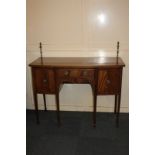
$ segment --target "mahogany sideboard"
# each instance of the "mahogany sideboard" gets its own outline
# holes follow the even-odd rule
[[[32,75],[33,92],[34,98],[34,102],[36,115],[37,123],[39,123],[39,119],[38,104],[37,94],[43,94],[45,110],[47,110],[46,105],[46,99],[45,94],[55,94],[56,100],[57,117],[58,125],[61,125],[60,114],[59,95],[60,89],[62,84],[66,83],[79,84],[90,84],[92,89],[93,99],[93,126],[96,127],[96,115],[97,99],[97,95],[115,95],[115,101],[114,112],[116,115],[116,125],[119,126],[119,118],[120,108],[121,96],[122,74],[122,70],[125,65],[120,57],[40,57],[28,65],[31,67]]]

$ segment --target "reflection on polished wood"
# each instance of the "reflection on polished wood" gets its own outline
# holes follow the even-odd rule
[[[98,67],[103,67],[103,63],[104,65],[104,67],[116,67],[124,66],[124,63],[121,58],[118,58],[118,64],[117,62],[117,58],[115,57],[43,57],[43,62],[42,64],[41,58],[36,59],[35,61],[30,64],[30,66],[37,67],[83,67],[81,68],[89,67],[93,67],[91,68]]]
[[[122,72],[122,70],[125,65],[121,58],[111,57],[43,57],[42,59],[40,58],[37,59],[30,64],[32,71],[32,75],[33,89],[35,109],[36,111],[37,123],[39,120],[37,94],[43,94],[44,100],[46,102],[44,94],[56,94],[57,119],[60,126],[60,112],[59,97],[59,93],[61,85],[65,83],[69,83],[90,84],[92,88],[93,96],[93,126],[96,127],[96,113],[97,99],[97,95],[115,95],[115,106],[114,111],[116,114],[116,121],[117,127],[119,122],[119,116],[121,97]],[[45,103],[45,111],[46,109],[46,103]]]

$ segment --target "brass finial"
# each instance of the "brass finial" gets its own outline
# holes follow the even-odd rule
[[[117,43],[117,58],[119,54],[119,40]]]
[[[42,43],[40,41],[39,45],[40,51],[41,62],[43,65],[43,60],[42,47]]]
[[[40,55],[42,59],[42,43],[40,41],[39,45],[40,51]]]
[[[118,62],[119,50],[119,40],[117,43],[117,64]]]

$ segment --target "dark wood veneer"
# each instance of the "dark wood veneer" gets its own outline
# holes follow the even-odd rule
[[[60,87],[63,83],[84,83],[82,84],[88,83],[91,85],[93,94],[93,126],[96,127],[96,113],[97,99],[97,95],[115,95],[115,104],[114,113],[116,113],[116,122],[118,126],[119,118],[120,105],[121,95],[122,71],[122,70],[125,65],[121,58],[109,57],[72,57],[46,57],[42,58],[38,58],[29,65],[32,69],[32,77],[33,87],[34,101],[36,113],[37,121],[39,124],[38,103],[37,98],[37,94],[43,94],[44,103],[45,107],[45,110],[47,110],[46,105],[46,101],[45,94],[56,94],[56,100],[57,114],[58,124],[60,125],[59,99],[59,95]]]
[[[121,74],[122,69],[121,68],[117,69],[115,68],[112,68],[108,69],[100,69],[98,75],[98,94],[117,94],[119,93],[121,88],[120,89],[121,85],[121,80],[122,72]]]
[[[46,93],[50,94],[55,93],[55,88],[54,71],[52,69],[42,68],[35,68],[35,69],[33,68],[32,70],[34,78],[33,79],[35,92],[40,93]]]

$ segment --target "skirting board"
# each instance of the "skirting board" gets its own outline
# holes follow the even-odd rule
[[[81,111],[85,112],[83,111],[88,112],[93,111],[93,107],[91,106],[81,106],[65,105],[60,105],[60,111]],[[98,106],[97,109],[98,112],[112,112],[114,111],[114,107],[110,107]],[[127,107],[121,107],[120,110],[120,112],[124,113],[128,113],[129,112],[129,108]],[[48,105],[47,103],[47,110],[56,110],[56,109],[55,105]],[[28,106],[27,104],[27,109],[32,109],[30,110],[34,109],[34,105],[33,104],[29,104]],[[44,105],[40,104],[38,105],[39,109],[40,110],[44,110]]]

